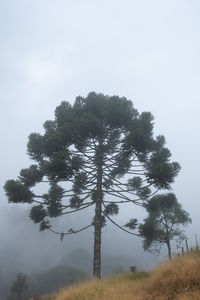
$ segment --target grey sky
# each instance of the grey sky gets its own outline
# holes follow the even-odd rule
[[[200,86],[200,41],[199,37],[200,29],[200,2],[196,0],[120,0],[33,0],[1,0],[0,5],[0,80],[1,84],[0,93],[0,122],[1,144],[0,153],[1,163],[0,186],[2,230],[10,224],[11,211],[13,206],[8,207],[2,187],[7,179],[16,178],[21,168],[29,166],[30,162],[26,154],[27,137],[32,132],[41,132],[44,121],[53,117],[55,107],[63,100],[73,101],[77,95],[86,95],[91,91],[101,92],[105,94],[125,96],[133,101],[134,105],[140,112],[146,110],[151,111],[155,118],[155,134],[165,134],[167,144],[173,155],[173,160],[177,160],[183,168],[174,185],[174,190],[183,206],[191,215],[193,223],[188,230],[193,244],[195,232],[200,238],[199,229],[199,188],[200,142],[199,138]]]

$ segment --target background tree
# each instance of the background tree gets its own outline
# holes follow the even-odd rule
[[[65,287],[65,288],[75,283],[79,283],[82,281],[90,280],[88,279],[90,278],[88,274],[82,270],[73,268],[74,267],[62,265],[63,266],[59,265],[47,270],[35,273],[30,276],[30,283],[27,300],[32,298],[30,297],[38,297],[38,299],[43,295],[47,294],[51,294],[57,292],[63,288]]]
[[[28,154],[35,164],[26,169],[22,169],[17,180],[8,180],[5,185],[5,189],[9,203],[37,203],[31,208],[30,217],[35,223],[40,223],[40,230],[48,229],[60,235],[61,241],[65,235],[76,233],[94,226],[94,247],[93,274],[99,279],[101,272],[101,233],[107,219],[126,232],[137,234],[125,229],[127,227],[133,230],[137,227],[137,221],[134,217],[122,227],[112,220],[112,216],[117,215],[119,211],[119,205],[125,203],[144,206],[150,197],[160,189],[169,189],[180,168],[178,163],[170,162],[171,153],[165,146],[165,140],[163,136],[153,137],[153,117],[150,112],[139,113],[133,106],[132,102],[123,97],[114,96],[110,97],[92,92],[86,97],[77,97],[73,105],[64,101],[55,109],[55,120],[44,122],[44,134],[33,133],[29,136],[28,147]],[[94,205],[94,217],[89,224],[78,229],[69,228],[66,232],[59,232],[52,227],[49,219],[86,209]],[[42,182],[48,186],[47,193],[39,195],[34,191],[34,187]]]
[[[184,209],[183,211],[181,204],[177,201],[176,197],[172,192],[167,194],[163,194],[152,197],[146,207],[148,212],[148,216],[140,226],[139,228],[141,236],[144,238],[143,245],[145,250],[152,249],[159,251],[162,245],[167,245],[169,259],[171,259],[171,241],[173,240],[177,242],[180,242],[186,238],[183,231],[181,227],[191,222],[189,215]]]
[[[16,300],[21,300],[22,298],[23,293],[27,290],[28,286],[27,276],[24,274],[19,272],[16,277],[16,278],[11,287],[11,290],[10,290],[12,297],[11,295],[11,299]]]

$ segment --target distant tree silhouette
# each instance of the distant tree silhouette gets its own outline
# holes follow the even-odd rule
[[[11,297],[8,299],[18,300],[22,300],[23,298],[23,293],[27,290],[28,286],[27,276],[24,274],[19,272],[17,275],[15,280],[12,285],[10,290],[11,294]]]

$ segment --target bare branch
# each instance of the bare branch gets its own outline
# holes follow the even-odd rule
[[[67,232],[59,232],[54,230],[50,228],[47,229],[54,233],[60,235],[68,235],[77,233],[89,228],[90,227],[94,225],[92,224],[89,225],[84,227],[78,230],[69,229],[69,231]]]
[[[108,177],[112,180],[116,182],[120,185],[125,185],[125,186],[128,184],[124,184],[119,181],[115,178],[107,174],[103,171],[103,174]]]
[[[121,226],[115,222],[102,211],[102,212],[108,220],[114,224],[116,226],[123,231],[125,231],[125,232],[136,236],[140,236],[140,235],[129,231],[125,229]]]
[[[73,213],[78,211],[83,210],[94,204],[94,202],[90,202],[89,204],[84,206],[85,207],[81,207],[71,211],[65,212],[58,215],[63,215]]]
[[[92,194],[89,192],[88,194],[88,190],[87,192],[80,192],[78,193],[79,195]],[[68,195],[63,196],[66,197],[73,197],[75,193]]]

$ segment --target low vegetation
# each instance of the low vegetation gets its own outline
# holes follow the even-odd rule
[[[114,300],[118,299],[123,300],[143,300],[147,299],[149,300],[158,299],[162,300],[173,299],[179,300],[200,299],[200,251],[195,251],[184,256],[180,256],[173,259],[162,264],[156,269],[150,273],[146,272],[132,272],[114,277],[101,280],[94,280],[80,284],[74,285],[66,289],[62,290],[57,294],[41,297],[40,300]]]

